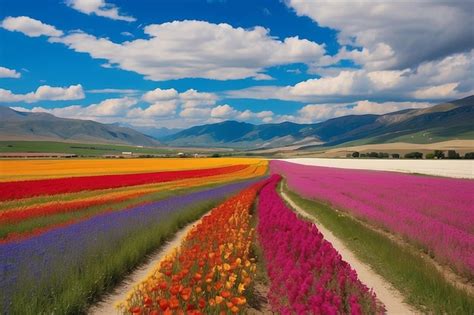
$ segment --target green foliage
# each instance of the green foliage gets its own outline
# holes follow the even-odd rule
[[[423,153],[419,152],[411,152],[406,154],[405,153],[404,158],[411,159],[422,159],[423,157]]]
[[[150,154],[172,154],[173,150],[162,148],[158,148],[138,147],[122,145],[102,144],[92,144],[74,143],[45,141],[0,141],[0,152],[19,152],[42,153],[61,153],[76,154],[80,156],[99,156],[107,154],[116,155],[122,152],[132,152],[136,154],[141,154],[145,155]]]
[[[435,150],[434,153],[434,157],[436,157],[438,159],[444,159],[445,157],[444,152],[440,150]]]
[[[454,150],[448,150],[447,157],[449,159],[459,159],[460,157],[459,153],[458,153]]]
[[[467,159],[474,159],[474,152],[469,152],[465,154],[464,158]]]

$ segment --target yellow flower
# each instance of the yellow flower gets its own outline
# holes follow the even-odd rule
[[[245,290],[245,284],[241,283],[238,285],[238,290],[239,294],[242,294]]]

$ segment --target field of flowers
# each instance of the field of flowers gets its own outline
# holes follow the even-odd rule
[[[276,187],[281,177],[274,174],[270,181],[262,190],[259,197],[258,214],[258,239],[263,251],[270,281],[269,298],[273,311],[280,314],[379,314],[384,312],[384,308],[377,300],[375,294],[359,281],[356,272],[341,257],[331,244],[325,240],[314,224],[299,219],[293,211],[288,208],[276,191]]]
[[[51,178],[55,173],[50,173],[48,179],[43,178],[20,180],[13,175],[13,181],[1,181],[0,198],[0,276],[1,281],[0,306],[2,313],[79,313],[102,292],[115,283],[125,273],[143,260],[149,252],[160,246],[166,238],[188,222],[195,220],[223,199],[249,185],[266,172],[266,162],[257,160],[235,159],[232,166],[230,159],[199,159],[199,163],[193,165],[194,160],[181,160],[176,165],[176,171],[130,174],[119,174],[92,176],[61,177],[64,172],[59,172],[59,178]],[[164,163],[167,168],[173,165],[168,161],[154,159],[156,164]],[[20,161],[32,163],[33,174],[38,161]],[[183,169],[185,164],[192,168],[198,166],[202,169]],[[128,166],[133,161],[122,161]],[[135,160],[139,166],[143,160]],[[95,161],[88,161],[91,166]],[[47,164],[53,161],[42,161]]]
[[[141,314],[153,314],[153,312],[171,312],[179,310],[185,310],[192,314],[240,313],[247,303],[245,291],[252,282],[256,268],[255,261],[250,252],[254,232],[251,226],[251,216],[250,211],[259,190],[267,181],[262,181],[246,189],[217,206],[194,227],[188,234],[178,250],[168,255],[159,265],[154,273],[134,291],[130,293],[130,298],[119,306],[124,313]]]
[[[474,272],[474,182],[469,180],[419,176],[398,173],[343,169],[301,165],[280,161],[272,161],[270,167],[272,172],[281,174],[286,178],[289,188],[306,198],[312,198],[326,202],[337,208],[348,212],[361,219],[404,237],[421,248],[443,264],[448,264],[459,273],[472,279]]]
[[[373,290],[360,281],[357,273],[325,238],[314,224],[300,219],[278,194],[277,186],[284,176],[290,189],[303,197],[323,201],[358,218],[404,237],[429,253],[440,262],[448,264],[460,273],[469,277],[474,276],[474,183],[468,180],[416,176],[404,174],[307,166],[280,161],[270,161],[271,177],[267,176],[268,162],[264,160],[236,158],[232,159],[177,159],[4,161],[16,170],[9,169],[0,178],[0,312],[7,314],[69,314],[84,313],[102,297],[123,281],[124,277],[142,264],[178,231],[191,222],[198,221],[177,247],[158,263],[145,281],[136,284],[126,300],[120,301],[118,311],[127,314],[241,314],[258,309],[255,304],[262,292],[267,292],[268,308],[279,314],[382,314],[386,309]],[[257,292],[257,286],[264,286],[265,290]]]

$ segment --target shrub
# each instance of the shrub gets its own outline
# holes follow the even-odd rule
[[[445,157],[444,152],[440,150],[435,150],[434,153],[434,157],[436,157],[438,159],[444,159]]]
[[[469,152],[465,154],[464,158],[467,159],[474,159],[474,152]]]
[[[450,159],[459,159],[460,157],[459,153],[458,153],[454,150],[448,150],[447,158]]]
[[[405,154],[404,157],[410,159],[422,159],[423,157],[423,153],[419,152],[412,152]]]

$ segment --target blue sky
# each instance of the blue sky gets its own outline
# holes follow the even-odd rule
[[[377,114],[407,108],[431,106],[436,103],[473,94],[474,82],[472,75],[474,68],[473,2],[469,1],[357,2],[340,1],[329,3],[317,0],[259,1],[208,0],[192,1],[45,0],[41,1],[3,0],[0,4],[0,104],[27,111],[46,111],[62,117],[91,119],[107,123],[118,122],[135,126],[182,127],[231,119],[260,123],[290,121],[309,123],[349,114]]]

